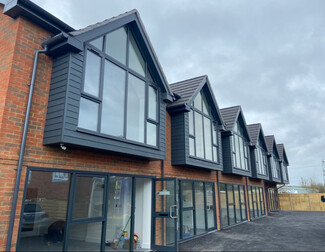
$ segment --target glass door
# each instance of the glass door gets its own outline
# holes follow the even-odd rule
[[[105,199],[107,198],[106,192],[107,192],[107,176],[94,176],[86,174],[74,174],[72,181],[70,195],[68,215],[67,221],[68,221],[67,229],[65,233],[65,238],[64,251],[104,251],[104,237],[106,221],[105,215],[106,209]]]
[[[165,178],[163,179],[153,179],[153,183],[152,198],[153,196],[152,205],[153,212],[152,215],[152,223],[153,227],[152,234],[152,250],[169,251],[177,251],[177,221],[178,217],[177,200],[177,184],[175,178]]]

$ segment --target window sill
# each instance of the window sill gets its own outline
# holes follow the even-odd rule
[[[205,158],[201,158],[194,156],[190,155],[187,157],[201,161],[207,162],[212,164],[219,165],[220,165],[220,162],[216,162],[211,160],[203,159]]]
[[[96,132],[89,130],[77,127],[76,131],[82,133],[91,135],[95,136],[112,140],[122,142],[129,144],[135,145],[143,147],[150,148],[155,150],[159,150],[160,149],[156,146],[149,145],[142,143],[130,140],[124,138],[116,137],[108,135],[101,133]]]

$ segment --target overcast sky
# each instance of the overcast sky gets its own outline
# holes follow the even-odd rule
[[[289,173],[291,185],[299,185],[301,177],[310,178],[323,184],[322,162],[325,158],[325,16],[325,1],[321,0],[262,0],[209,0],[205,1],[191,0],[160,1],[152,0],[90,0],[33,0],[37,4],[76,29],[81,28],[133,9],[138,10],[169,82],[170,83],[202,75],[208,75],[220,108],[236,105],[242,105],[247,124],[261,122],[266,135],[275,134],[277,143],[284,143],[290,164]]]

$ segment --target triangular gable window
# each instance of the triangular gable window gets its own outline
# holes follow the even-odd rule
[[[106,35],[106,43],[105,52],[120,62],[124,64],[126,64],[127,41],[127,30],[123,27],[122,27]]]
[[[129,67],[137,72],[143,76],[145,76],[145,62],[137,45],[132,34],[130,32],[129,47]]]
[[[211,116],[211,109],[209,104],[208,103],[206,96],[203,91],[202,89],[201,92],[197,94],[197,95],[194,100],[194,107],[205,114],[206,115]]]
[[[126,65],[136,72],[142,76],[147,76],[147,77],[152,79],[152,76],[149,77],[149,73],[146,69],[146,62],[132,33],[127,27],[122,27],[105,35],[101,37],[94,39],[88,43],[100,50],[105,52],[105,53],[124,65]]]

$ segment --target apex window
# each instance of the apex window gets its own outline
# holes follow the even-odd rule
[[[201,158],[215,162],[219,163],[219,156],[218,129],[217,125],[212,116],[211,108],[208,103],[205,95],[202,89],[201,92],[197,94],[191,109],[189,113],[189,147],[190,155],[196,157]]]
[[[280,178],[280,168],[278,159],[272,155],[270,158],[271,168],[272,172],[272,176],[275,178]]]
[[[123,27],[93,40],[86,44],[84,64],[84,79],[80,102],[79,113],[78,128],[84,130],[104,136],[116,137],[153,146],[158,146],[159,117],[158,108],[159,91],[153,79],[146,61],[141,52],[136,40],[131,31],[128,27]]]
[[[255,155],[257,171],[258,174],[266,175],[267,167],[267,165],[266,152],[263,150],[261,141],[259,138],[259,140],[256,147],[255,151]]]
[[[240,125],[238,121],[236,123],[233,131],[233,135],[231,137],[232,152],[233,158],[233,167],[245,170],[249,170],[249,166],[248,159],[249,158],[248,153],[248,143],[244,135],[242,126]]]

